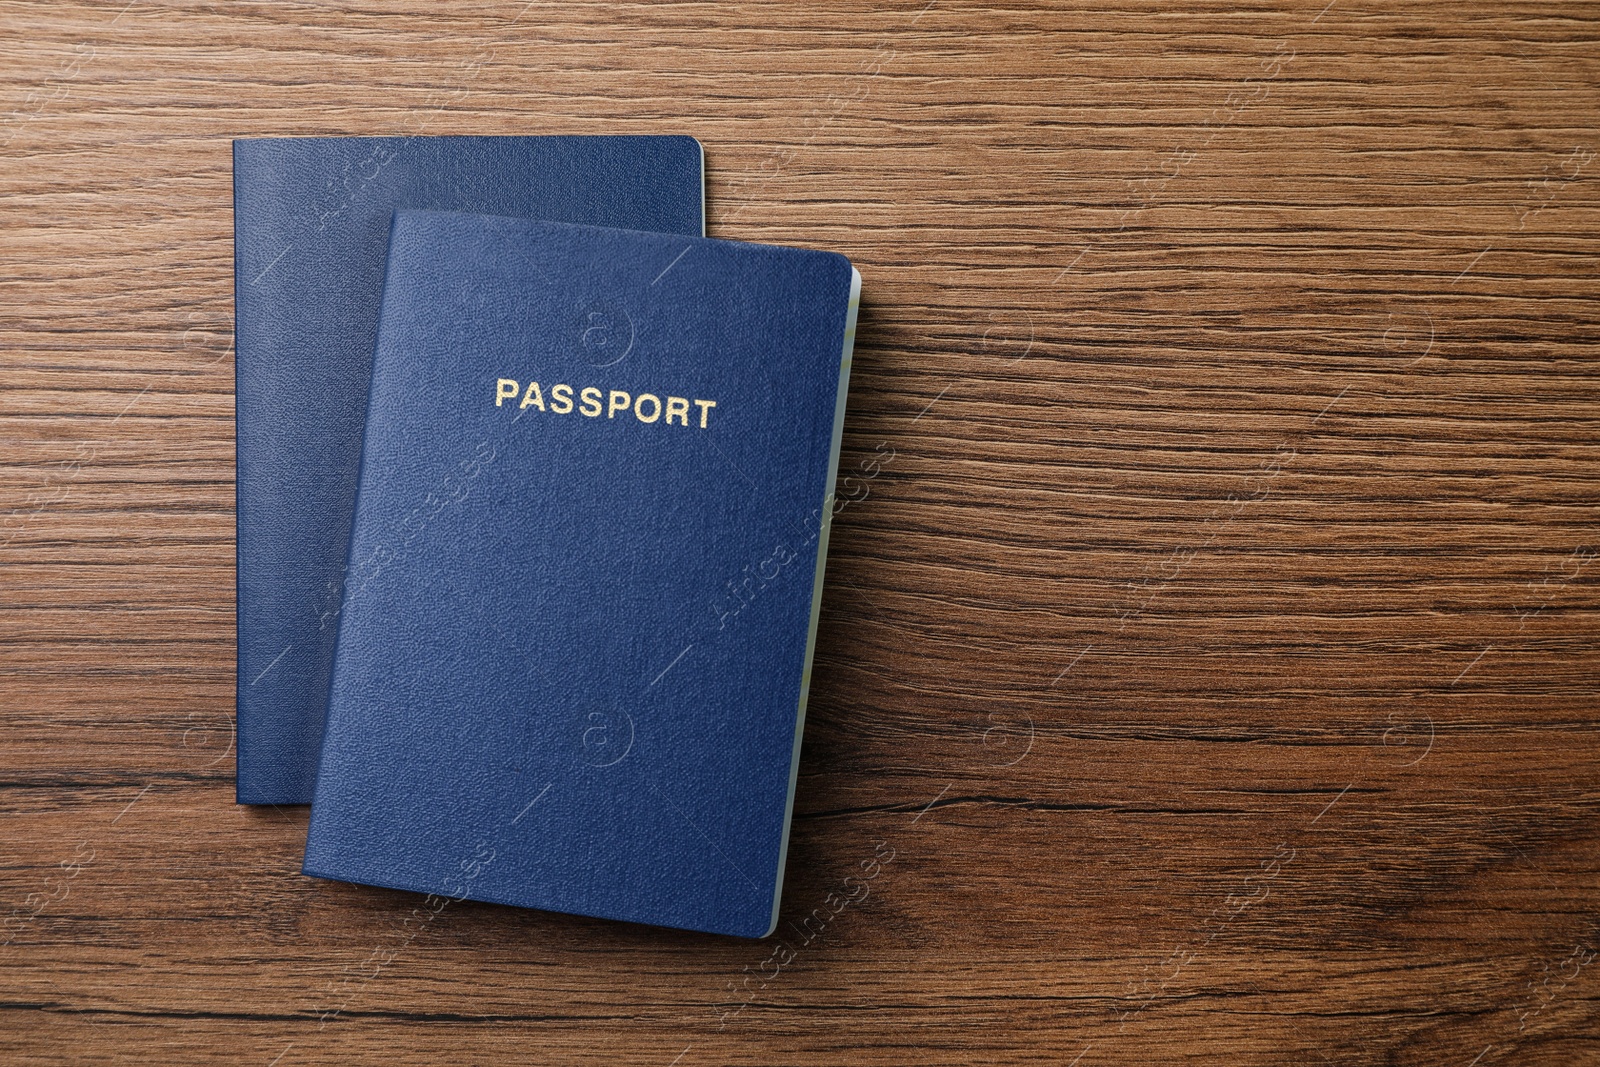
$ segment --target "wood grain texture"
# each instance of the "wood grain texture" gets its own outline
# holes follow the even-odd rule
[[[404,4],[6,3],[0,3],[0,942],[0,1060],[8,1064],[968,1064],[1600,1064],[1600,373],[1600,131],[1600,10],[1580,3],[933,3]],[[230,138],[245,134],[692,132],[707,146],[710,233],[848,253],[867,283],[779,948],[470,903],[422,913],[416,896],[301,877],[305,810],[243,810],[231,802],[234,644]]]

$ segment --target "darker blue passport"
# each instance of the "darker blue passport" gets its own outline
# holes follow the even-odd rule
[[[834,253],[461,214],[400,212],[394,222],[329,710],[305,856],[309,875],[472,899],[733,935],[765,936],[776,922],[823,572],[860,279],[848,261]]]
[[[397,207],[463,210],[698,235],[703,232],[702,153],[690,137],[446,137],[252,139],[234,141],[237,468],[238,800],[242,803],[307,803],[311,798],[325,709],[391,215]]]

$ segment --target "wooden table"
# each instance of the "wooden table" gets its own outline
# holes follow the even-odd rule
[[[0,716],[0,1062],[195,1064],[1114,1064],[1600,1064],[1600,514],[1600,284],[1600,8],[1581,3],[968,4],[617,3],[74,4],[0,4],[0,513]],[[233,804],[234,588],[230,150],[234,135],[691,132],[706,145],[712,235],[838,249],[860,266],[866,291],[781,930],[774,942],[743,942],[464,902],[416,922],[417,897],[300,876],[306,811]]]

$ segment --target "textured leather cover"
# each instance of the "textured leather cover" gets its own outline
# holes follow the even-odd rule
[[[304,871],[315,876],[712,932],[763,937],[775,924],[843,411],[857,277],[845,257],[825,252],[456,214],[397,213],[375,362],[346,594]]]
[[[259,139],[234,141],[238,591],[238,800],[242,803],[307,803],[311,797],[325,707],[389,228],[394,208],[466,210],[692,234],[703,233],[702,155],[698,143],[690,137],[452,137]]]

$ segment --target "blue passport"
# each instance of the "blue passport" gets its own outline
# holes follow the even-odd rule
[[[700,144],[690,137],[445,137],[251,139],[234,141],[236,343],[238,800],[242,803],[307,803],[311,799],[324,718],[390,223],[395,208],[464,210],[697,235],[703,233],[703,171]]]
[[[305,856],[305,874],[436,894],[734,935],[765,936],[776,922],[821,589],[860,281],[849,261],[835,253],[461,214],[401,211],[394,222],[329,710]]]

